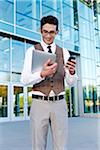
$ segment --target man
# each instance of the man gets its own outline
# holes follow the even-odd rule
[[[22,83],[27,84],[33,84],[33,92],[32,96],[33,100],[31,108],[31,112],[30,117],[32,125],[32,146],[33,150],[46,150],[46,143],[49,124],[50,126],[53,140],[53,144],[54,150],[67,150],[67,144],[68,124],[67,126],[68,121],[67,108],[64,93],[65,95],[64,88],[64,78],[70,86],[75,80],[75,64],[76,64],[75,60],[69,61],[67,61],[69,57],[70,56],[68,51],[61,48],[57,45],[55,44],[54,40],[56,36],[58,33],[58,21],[56,17],[52,16],[46,16],[48,17],[43,17],[41,20],[41,31],[42,39],[41,43],[38,44],[33,47],[29,48],[26,53],[25,59],[24,66],[21,78]],[[56,62],[54,63],[49,59],[44,65],[42,70],[40,70],[37,72],[31,73],[32,51],[35,47],[36,50],[40,50],[48,52],[48,51],[56,54]]]

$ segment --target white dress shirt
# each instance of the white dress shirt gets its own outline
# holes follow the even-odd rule
[[[31,73],[33,72],[31,72],[32,58],[32,53],[33,49],[35,49],[33,45],[32,47],[28,48],[28,50],[26,52],[25,57],[23,70],[21,76],[21,83],[24,85],[33,85],[40,82],[41,81],[45,79],[43,77],[42,79],[40,75],[41,71],[40,69],[38,72]],[[69,69],[64,70],[66,71],[65,79],[68,85],[72,86],[75,83],[76,79],[76,73],[75,75],[71,75],[68,70]],[[70,55],[67,49],[63,49],[64,59],[64,61],[65,65],[67,61],[70,56]],[[48,52],[48,47],[47,49],[48,45],[45,43],[43,42],[45,41],[41,41],[41,44],[45,52]],[[53,43],[49,46],[51,46],[52,53],[55,53],[56,49],[56,45],[57,44]],[[34,94],[43,95],[44,95],[44,94],[38,91],[33,91]],[[53,96],[54,94],[54,93],[52,90],[50,93],[50,96]],[[63,94],[66,92],[62,92],[59,94]]]

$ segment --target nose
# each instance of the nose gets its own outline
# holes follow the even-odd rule
[[[47,37],[51,37],[49,32],[48,34],[47,32]]]

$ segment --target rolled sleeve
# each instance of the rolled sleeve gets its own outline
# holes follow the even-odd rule
[[[66,67],[65,72],[65,83],[66,81],[69,86],[74,86],[78,78],[78,77],[76,73],[73,75],[70,74],[68,69]],[[70,54],[68,50],[67,49],[63,49],[64,59],[64,64],[66,64],[68,60],[68,59],[70,56]]]

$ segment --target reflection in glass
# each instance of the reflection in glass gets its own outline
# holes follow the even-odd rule
[[[95,61],[91,59],[88,59],[84,57],[82,57],[81,60],[82,64],[81,62],[82,66],[82,76],[83,78],[87,78],[90,79],[88,78],[92,79],[96,79],[96,70]]]
[[[70,117],[71,112],[71,108],[70,97],[70,89],[68,88],[66,88],[66,101],[68,109],[68,116]]]
[[[99,112],[100,114],[100,85],[98,86],[97,87],[97,102],[96,100],[97,112]],[[100,82],[99,81],[99,83],[100,83]]]
[[[70,87],[72,88],[66,87],[66,91],[65,89],[66,93],[66,99],[68,110],[68,115],[69,117],[74,116],[78,116],[78,103],[77,90],[76,92],[75,87]]]
[[[88,20],[91,19],[91,15],[88,15],[91,13],[92,15],[92,8],[91,10],[92,5],[92,1],[90,0],[91,1],[85,0],[79,0],[82,2],[79,2],[79,3],[80,16],[82,16],[82,17],[87,19]],[[87,6],[88,6],[88,7],[87,8]],[[90,20],[90,21],[91,21],[92,20]]]
[[[96,86],[97,86],[97,102],[96,102],[96,105],[97,105],[97,110],[98,110],[98,112],[100,112],[100,57],[97,59],[97,65],[96,65]],[[99,51],[99,54],[100,54],[100,51]],[[100,56],[100,55],[99,56]]]
[[[19,116],[24,116],[24,100],[23,91],[23,87],[14,86],[14,90],[13,101],[13,110],[14,116],[18,117]]]
[[[25,47],[25,43],[19,41],[13,40],[12,43],[12,80],[13,82],[17,82],[20,81],[20,77],[23,65],[24,61]]]
[[[2,20],[13,24],[14,22],[14,0],[8,0],[10,1],[6,0],[0,0],[0,20]]]
[[[72,6],[72,0],[62,0],[63,2],[64,3],[70,6]]]
[[[40,1],[34,0],[28,0],[26,1],[16,1],[17,6],[16,11],[17,15],[16,17],[17,21],[16,19],[17,25],[18,25],[25,28],[35,31],[38,31],[39,33],[40,18]]]
[[[5,85],[0,85],[0,117],[8,117],[8,87]]]
[[[74,34],[73,29],[74,25],[73,12],[73,8],[68,6],[66,3],[63,3],[63,37],[62,37],[64,41],[71,42],[73,43],[74,39],[73,40],[74,35],[73,37]]]
[[[63,42],[64,40],[65,45],[66,45],[69,47],[65,47],[67,46],[64,47],[70,49],[70,47],[68,45],[69,44],[73,45],[73,48],[71,48],[72,50],[77,51],[79,51],[79,46],[78,48],[79,44],[79,29],[78,31],[79,26],[78,23],[79,25],[78,21],[77,8],[77,2],[74,1],[73,3],[73,7],[72,7],[68,5],[67,4],[64,0],[63,3],[63,28],[62,33],[63,31],[62,38]]]
[[[72,27],[74,27],[74,21],[73,16],[74,16],[73,12],[73,8],[69,6],[65,3],[63,3],[63,25],[68,26],[68,25]],[[67,13],[66,14],[66,12],[67,12]]]
[[[100,113],[100,101],[97,97],[97,89],[94,83],[96,82],[93,83],[93,81],[87,80],[83,80],[84,84],[83,89],[83,93],[84,107],[84,113]]]
[[[28,87],[27,90],[27,102],[28,100],[27,105],[28,103],[27,108],[28,109],[27,112],[29,117],[30,111],[30,110],[32,102],[32,87]]]
[[[9,38],[1,36],[0,37],[0,80],[3,81],[9,81],[10,79],[10,42]]]
[[[83,37],[93,40],[93,23],[92,23],[88,21],[83,18],[80,18],[80,35]]]

